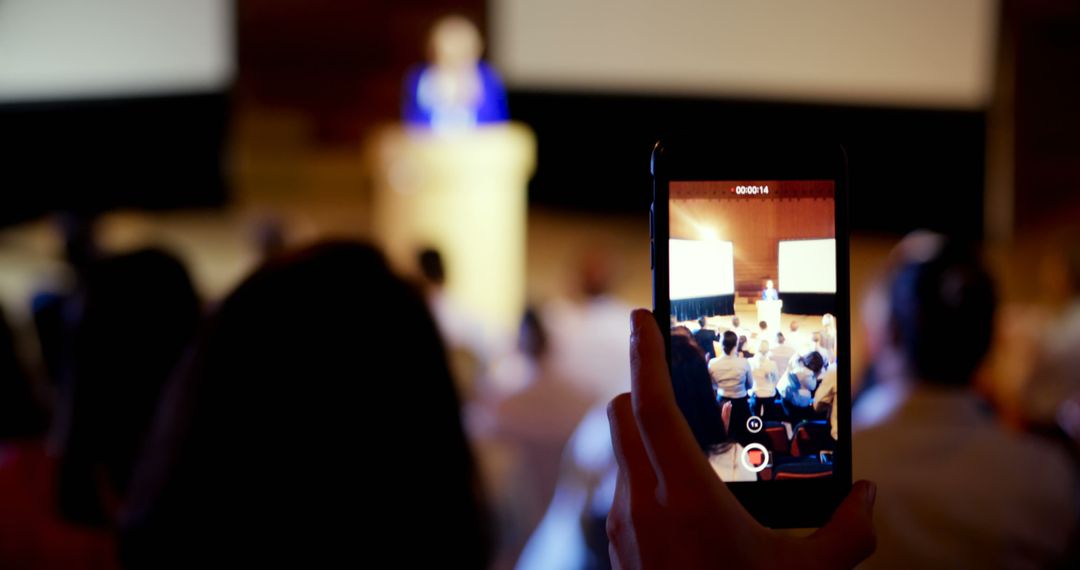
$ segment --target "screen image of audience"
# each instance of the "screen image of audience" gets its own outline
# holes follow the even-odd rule
[[[742,327],[738,316],[732,317],[728,329],[719,331],[707,325],[713,318],[699,317],[696,332],[684,325],[676,325],[671,329],[672,378],[680,407],[717,473],[726,481],[744,481],[822,477],[831,475],[832,455],[837,435],[834,412],[836,365],[835,355],[836,337],[833,315],[827,314],[821,317],[822,327],[807,338],[799,332],[798,320],[791,320],[788,334],[770,331],[767,322],[758,322],[753,332]],[[766,467],[756,474],[742,462],[743,449],[757,443],[768,451]],[[758,418],[752,428],[747,423],[752,417]]]

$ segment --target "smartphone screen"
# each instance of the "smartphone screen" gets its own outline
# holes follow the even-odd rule
[[[837,336],[837,290],[836,189],[834,180],[671,180],[668,186],[668,266],[671,331],[671,373],[677,399],[695,436],[720,479],[731,483],[832,478],[837,447],[837,350],[842,345]]]

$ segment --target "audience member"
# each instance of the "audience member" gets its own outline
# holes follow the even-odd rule
[[[541,314],[551,334],[551,355],[554,373],[567,382],[575,384],[594,396],[597,405],[626,389],[629,369],[625,356],[625,321],[630,308],[611,293],[616,274],[613,257],[601,248],[585,253],[579,260],[573,284],[574,295],[554,301],[545,306]]]
[[[281,257],[262,266],[223,301],[178,381],[171,386],[146,456],[132,484],[121,545],[125,568],[189,568],[202,566],[289,567],[351,566],[388,558],[415,567],[441,566],[451,559],[456,567],[483,568],[489,557],[485,517],[445,350],[432,317],[420,294],[391,272],[380,253],[364,245],[329,242]],[[409,341],[388,333],[388,323],[410,323]]]
[[[760,321],[758,324],[758,330],[754,334],[754,340],[767,340],[769,335],[768,332],[768,323],[765,321]]]
[[[771,358],[768,340],[763,340],[760,344],[758,353],[751,361],[753,388],[750,398],[751,409],[753,414],[763,416],[763,407],[776,398],[779,378],[778,368],[776,364]]]
[[[492,350],[490,341],[482,323],[450,295],[446,291],[447,274],[441,253],[435,248],[425,248],[418,253],[417,260],[423,287],[428,304],[446,348],[451,365],[451,369],[460,393],[466,401],[479,397],[479,379],[485,374]]]
[[[194,338],[200,322],[200,303],[186,269],[178,259],[160,250],[150,249],[103,257],[90,264],[85,271],[80,291],[75,298],[75,308],[60,386],[53,435],[59,451],[58,491],[60,511],[71,521],[87,525],[112,526],[128,490],[132,471],[146,445],[144,438],[159,404],[162,389]]]
[[[750,414],[748,392],[753,384],[750,366],[746,359],[737,353],[737,340],[734,333],[727,331],[722,335],[722,355],[712,359],[708,362],[707,368],[718,398],[722,402],[732,402],[731,420],[737,441],[746,435],[744,425]]]
[[[552,373],[547,332],[535,311],[527,310],[521,324],[518,344],[519,352],[526,356],[530,365],[525,386],[519,390],[496,400],[493,406],[493,437],[509,451],[508,473],[501,475],[502,485],[487,478],[489,495],[499,495],[500,518],[499,531],[501,557],[506,560],[515,560],[542,517],[553,495],[559,474],[559,465],[565,445],[593,403],[593,396],[578,386],[567,382]]]
[[[777,366],[777,371],[779,377],[786,373],[790,361],[796,352],[789,342],[787,342],[787,337],[781,332],[776,333],[776,345],[771,347],[770,353],[770,357]]]
[[[736,334],[736,336],[745,336],[749,338],[751,335],[751,331],[741,326],[741,319],[736,315],[731,318],[731,326],[728,330]]]
[[[789,331],[786,336],[786,343],[790,346],[797,352],[803,352],[804,348],[810,341],[804,332],[800,331],[800,326],[798,321],[793,319],[789,324]]]
[[[996,299],[992,280],[973,250],[936,234],[916,233],[905,238],[894,250],[887,278],[870,293],[876,301],[865,309],[868,344],[875,364],[877,383],[852,413],[863,420],[852,438],[855,474],[874,478],[880,486],[880,501],[875,517],[879,540],[878,553],[866,562],[864,568],[983,567],[1029,568],[1054,566],[1066,549],[1077,519],[1075,469],[1063,451],[1042,440],[1006,429],[973,391],[972,380],[991,343]],[[868,413],[860,408],[887,403],[885,409]],[[965,333],[957,337],[953,323],[965,323]]]
[[[67,265],[67,278],[51,284],[34,295],[31,307],[43,366],[48,380],[55,384],[61,374],[60,369],[64,353],[68,348],[65,343],[69,338],[66,330],[67,316],[71,311],[72,297],[79,287],[86,268],[101,255],[95,235],[96,214],[85,212],[67,212],[56,215],[53,220],[62,240],[62,259]]]
[[[836,346],[837,342],[837,331],[835,323],[835,318],[831,313],[827,313],[822,316],[822,324],[820,345],[832,356],[835,357]]]
[[[737,354],[743,358],[749,359],[754,357],[754,354],[747,350],[749,342],[748,336],[743,335],[738,338],[737,349],[736,348]]]
[[[706,321],[705,317],[698,318],[699,330],[694,333],[694,337],[698,345],[705,354],[707,360],[716,356],[713,343],[718,339],[717,335],[715,331],[706,327]]]
[[[825,334],[821,331],[816,331],[811,334],[812,344],[812,349],[821,355],[824,363],[826,369],[832,360],[832,352],[826,347]]]

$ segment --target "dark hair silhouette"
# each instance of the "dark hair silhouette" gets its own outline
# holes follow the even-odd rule
[[[355,243],[326,243],[274,259],[250,276],[223,302],[184,373],[171,388],[150,456],[137,474],[122,535],[121,554],[127,568],[189,568],[211,560],[224,565],[325,567],[350,566],[390,557],[405,566],[434,567],[452,560],[455,566],[480,569],[488,562],[487,534],[477,481],[443,344],[421,295],[392,273],[377,250]],[[410,343],[386,331],[392,322],[409,323]]]
[[[730,331],[725,331],[723,335],[722,346],[724,353],[730,355],[735,348],[738,342],[738,337],[734,332]]]
[[[687,337],[675,335],[671,337],[671,374],[676,401],[686,420],[700,448],[707,453],[721,451],[718,447],[725,443],[727,434],[722,422],[721,411],[712,389],[712,384],[702,351]]]
[[[804,366],[814,373],[815,376],[819,376],[825,365],[824,357],[819,352],[815,350],[801,357],[801,361]]]
[[[740,354],[746,352],[745,347],[749,339],[744,335],[739,335],[737,346],[737,350]]]
[[[130,477],[157,408],[162,388],[193,338],[200,319],[199,301],[184,266],[174,257],[159,250],[150,249],[97,259],[87,266],[74,304],[78,308],[71,324],[69,350],[66,356],[59,390],[56,423],[61,447],[58,478],[59,508],[67,520],[87,524],[107,524],[113,521],[110,503],[119,501],[126,494]]]
[[[433,248],[425,248],[418,253],[418,263],[422,275],[428,283],[436,285],[443,285],[446,279],[444,263],[441,253],[437,250]]]
[[[960,385],[967,384],[986,354],[991,343],[996,299],[993,282],[972,246],[943,238],[940,247],[928,259],[904,263],[895,272],[890,286],[891,322],[896,339],[906,355],[913,375],[920,380],[935,383]],[[960,343],[951,331],[955,323],[964,323],[965,333]]]
[[[47,416],[41,403],[35,396],[30,379],[20,361],[14,335],[1,309],[0,312],[0,441],[17,438],[29,438],[43,435],[47,426]]]

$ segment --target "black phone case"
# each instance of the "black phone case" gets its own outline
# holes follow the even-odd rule
[[[851,377],[849,348],[851,340],[848,221],[847,159],[843,147],[837,144],[742,140],[724,143],[714,134],[699,136],[682,136],[657,141],[652,154],[653,202],[650,212],[650,236],[653,283],[653,312],[663,332],[670,365],[670,308],[667,240],[669,236],[668,183],[674,180],[703,181],[716,180],[835,180],[835,219],[837,286],[835,318],[839,340],[837,389],[838,437],[834,454],[834,473],[832,477],[814,480],[767,481],[728,483],[730,489],[751,514],[765,526],[776,528],[805,528],[822,526],[851,489]]]

